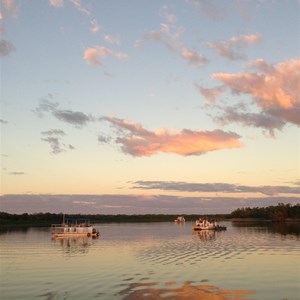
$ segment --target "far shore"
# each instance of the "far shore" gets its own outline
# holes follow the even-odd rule
[[[287,218],[283,220],[278,221],[270,219],[251,218],[250,218],[230,218],[225,220],[228,220],[226,221],[239,222],[300,222],[300,218],[294,218],[296,219],[288,218]]]
[[[15,214],[8,214],[2,212],[0,218],[0,227],[4,228],[11,227],[49,227],[53,224],[61,224],[63,220],[62,214],[39,213],[37,214],[23,214],[19,215]],[[135,223],[174,222],[178,215],[164,215],[149,214],[145,215],[68,215],[65,217],[76,218],[85,218],[89,219],[91,224],[120,223]],[[209,220],[215,220],[218,222],[227,221],[236,223],[241,222],[247,223],[252,222],[256,222],[285,223],[300,222],[300,218],[288,218],[277,220],[262,218],[232,218],[229,214],[215,215],[196,215],[183,215],[186,222],[195,222],[199,218],[205,218]]]

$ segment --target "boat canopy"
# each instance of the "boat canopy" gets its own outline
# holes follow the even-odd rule
[[[84,224],[82,223],[89,225],[90,223],[90,219],[84,218],[65,218],[64,223],[67,224]]]

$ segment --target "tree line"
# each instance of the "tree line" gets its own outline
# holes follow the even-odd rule
[[[275,221],[284,221],[288,219],[300,219],[300,204],[293,205],[289,204],[280,203],[276,206],[260,207],[249,208],[251,207],[243,208],[239,208],[234,211],[230,214],[230,218],[234,219],[236,218],[243,219],[250,218],[261,219],[265,219]]]
[[[64,218],[74,218],[72,219],[81,218],[85,218],[90,220],[90,223],[107,223],[142,222],[161,222],[174,221],[179,215],[167,214],[158,214],[128,215],[124,214],[110,215],[95,214],[91,215],[73,214],[67,214]],[[30,214],[26,213],[20,214],[11,214],[4,212],[0,212],[0,225],[28,225],[45,226],[49,226],[52,224],[59,224],[63,222],[64,217],[63,213],[36,213]],[[205,215],[209,219],[215,219],[219,220],[224,219],[227,215]],[[193,221],[199,218],[201,215],[184,215],[186,221]]]
[[[226,219],[259,219],[277,221],[284,221],[288,219],[300,219],[300,204],[295,205],[279,203],[277,206],[246,208],[239,208],[228,214],[195,215],[195,214],[184,215],[186,221],[194,221],[200,217],[210,219],[214,219],[218,221]],[[125,222],[161,222],[174,221],[178,215],[170,214],[154,214],[132,215],[119,214],[117,215],[107,215],[97,214],[91,215],[69,214],[65,217],[72,218],[88,218],[91,223],[107,223],[114,222],[112,223]],[[36,213],[30,214],[26,213],[20,214],[12,214],[5,212],[0,212],[0,225],[19,225],[42,226],[49,226],[52,224],[60,224],[63,220],[63,213]]]

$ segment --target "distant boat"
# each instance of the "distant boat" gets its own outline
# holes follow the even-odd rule
[[[100,233],[97,229],[92,226],[91,227],[90,221],[89,219],[79,218],[63,218],[63,220],[62,224],[52,224],[51,227],[51,233],[53,237],[59,238],[59,237],[63,238],[68,237],[85,237],[83,236],[92,237],[98,237]]]
[[[185,218],[182,216],[178,216],[177,219],[174,220],[175,223],[184,223],[185,222]]]
[[[224,226],[219,225],[217,222],[213,221],[211,222],[205,219],[201,219],[201,218],[197,220],[196,221],[192,226],[193,230],[226,230],[226,227]]]

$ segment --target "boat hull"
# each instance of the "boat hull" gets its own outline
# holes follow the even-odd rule
[[[98,237],[99,235],[98,231],[97,233],[52,233],[52,236],[56,238],[64,238],[87,237]]]
[[[204,227],[195,225],[191,228],[196,231],[207,230],[212,230],[219,231],[226,230],[226,227],[224,226],[219,226],[221,225],[217,226],[209,227]]]

